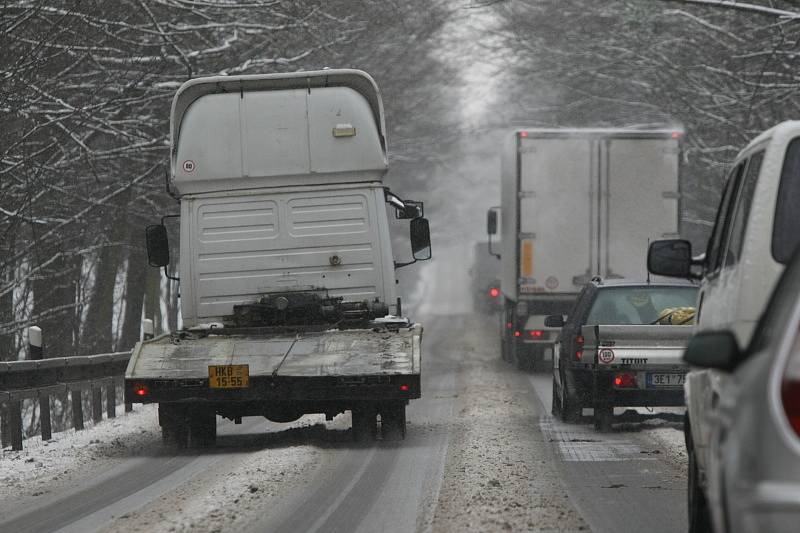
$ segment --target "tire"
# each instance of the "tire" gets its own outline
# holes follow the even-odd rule
[[[693,447],[690,444],[687,448],[688,461],[687,484],[687,501],[689,528],[689,533],[704,533],[712,531],[710,514],[706,498],[699,483],[699,472]]]
[[[398,402],[385,406],[381,408],[381,428],[382,436],[384,441],[400,441],[405,439],[406,433],[406,406],[404,402]]]
[[[189,439],[189,430],[186,418],[186,410],[181,406],[173,404],[162,404],[159,404],[159,410],[158,414],[162,437],[162,443],[167,446],[175,446],[179,448],[187,448]]]
[[[216,443],[216,415],[214,411],[206,408],[202,408],[190,413],[189,424],[189,438],[191,446],[196,447],[213,447]]]
[[[570,397],[565,384],[566,382],[564,373],[562,371],[561,378],[562,386],[560,390],[559,400],[560,402],[559,411],[561,416],[561,420],[568,423],[575,423],[580,422],[582,415],[582,408],[575,399]]]
[[[551,415],[559,419],[563,419],[560,400],[559,396],[557,393],[557,383],[554,375],[553,377],[552,384],[552,396],[551,411]]]
[[[534,373],[543,373],[552,372],[552,361],[545,361],[545,356],[548,348],[542,347],[537,347],[533,349],[533,352],[531,368]]]
[[[594,407],[594,427],[596,431],[606,433],[612,431],[613,411],[613,407],[608,406]]]
[[[374,407],[364,406],[351,409],[352,419],[352,434],[354,442],[366,442],[375,440],[377,436],[377,427],[376,420],[377,412]]]

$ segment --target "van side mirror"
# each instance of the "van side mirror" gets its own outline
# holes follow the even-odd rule
[[[727,331],[710,331],[698,333],[691,338],[683,357],[684,361],[692,366],[730,371],[734,370],[743,359],[743,354],[733,333]]]
[[[562,328],[564,325],[564,319],[563,315],[550,315],[545,318],[544,325],[550,328]]]
[[[162,224],[150,225],[146,227],[146,245],[149,265],[153,267],[162,267],[167,266],[170,262],[170,256],[167,232],[166,227]]]
[[[647,265],[648,271],[654,274],[671,277],[689,278],[694,276],[691,271],[691,267],[695,264],[692,259],[691,244],[689,241],[680,239],[671,239],[669,240],[659,240],[651,243],[648,250]]]
[[[490,208],[487,213],[487,234],[491,236],[497,234],[497,210],[494,208]]]
[[[420,217],[411,220],[410,227],[410,238],[413,258],[418,261],[424,260],[428,260],[432,257],[430,231],[429,230],[429,223],[427,219]]]

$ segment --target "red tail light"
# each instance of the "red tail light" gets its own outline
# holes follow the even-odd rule
[[[576,360],[581,361],[583,353],[584,338],[581,334],[575,337],[575,343],[576,347],[575,356]]]
[[[540,338],[544,335],[542,330],[529,330],[528,333],[530,337],[535,338]]]
[[[781,387],[781,394],[783,406],[789,422],[795,433],[800,437],[800,380],[791,379],[789,380],[784,380]]]
[[[410,386],[407,384],[402,384],[399,386],[399,390],[402,392],[407,392],[410,390]]]
[[[637,382],[636,375],[632,373],[622,373],[620,374],[616,374],[613,381],[615,387],[620,388],[637,388]]]
[[[489,296],[492,298],[496,298],[499,296],[500,292],[498,288],[494,287],[493,287],[489,289]]]
[[[520,331],[516,330],[515,330],[513,335],[515,336],[513,337],[521,337],[522,333]]]
[[[146,396],[149,392],[149,390],[147,386],[142,384],[139,384],[134,386],[134,391],[137,396],[141,397]]]
[[[508,329],[512,329],[513,327],[513,323],[511,322],[507,322],[506,324],[506,328]]]

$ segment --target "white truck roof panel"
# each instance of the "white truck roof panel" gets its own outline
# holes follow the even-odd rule
[[[376,85],[370,76],[358,70],[326,70],[289,74],[198,78],[185,83],[176,94],[172,109],[171,185],[179,195],[219,191],[293,185],[371,181],[381,180],[387,169],[385,131],[382,102]]]

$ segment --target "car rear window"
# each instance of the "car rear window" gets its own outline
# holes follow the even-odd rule
[[[696,302],[697,294],[697,287],[632,286],[634,287],[614,287],[600,288],[585,323],[591,325],[642,325],[658,323],[670,323],[675,324],[690,323],[694,316],[692,312]],[[670,321],[659,321],[664,318],[675,318]]]
[[[771,246],[773,257],[777,262],[787,264],[800,241],[800,232],[797,228],[800,224],[800,138],[795,138],[788,145],[783,165],[777,199]]]

